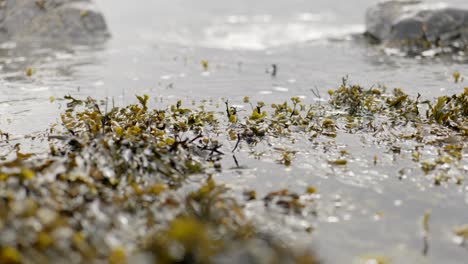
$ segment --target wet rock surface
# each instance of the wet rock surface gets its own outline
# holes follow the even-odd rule
[[[403,48],[417,53],[425,50],[437,48],[447,52],[462,51],[466,51],[468,44],[468,10],[450,6],[443,4],[427,4],[422,1],[385,1],[377,4],[369,8],[366,14],[366,34],[378,42],[387,46]]]
[[[86,0],[2,0],[0,3],[0,41],[4,42],[9,40],[20,41],[38,40],[43,41],[55,41],[77,43],[95,42],[108,38],[109,34],[106,23],[103,16],[97,9],[93,2]]]

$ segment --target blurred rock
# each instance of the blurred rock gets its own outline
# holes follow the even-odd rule
[[[394,0],[381,2],[369,8],[366,14],[366,26],[367,30],[366,34],[377,42],[392,46],[410,46],[421,49],[440,48],[452,48],[452,50],[465,50],[468,46],[468,10],[455,7],[450,7],[444,4],[428,4],[421,1],[399,1]]]
[[[100,42],[110,37],[104,17],[90,0],[0,0],[0,42],[11,41],[47,41],[71,43],[79,43]]]

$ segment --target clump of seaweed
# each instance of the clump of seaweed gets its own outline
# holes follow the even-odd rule
[[[13,156],[0,164],[0,263],[65,262],[77,263],[101,261],[112,263],[130,263],[134,257],[142,256],[148,260],[155,258],[160,263],[178,263],[182,261],[193,263],[215,263],[234,255],[243,261],[281,259],[283,263],[318,263],[313,254],[298,252],[287,247],[272,237],[266,236],[256,230],[243,213],[243,205],[230,196],[228,188],[216,183],[210,175],[219,169],[218,161],[223,154],[220,149],[221,145],[214,135],[218,133],[219,122],[213,112],[183,108],[181,101],[163,110],[150,110],[148,106],[149,96],[137,96],[139,103],[105,111],[103,105],[91,98],[82,100],[67,96],[67,109],[61,116],[63,130],[56,126],[50,127],[49,136],[50,149],[46,157],[36,157],[32,154],[20,152],[18,146]],[[254,253],[257,246],[268,251],[262,257]],[[205,184],[196,183],[205,178]]]
[[[68,145],[66,149],[52,151],[58,155],[68,155],[68,160],[69,172],[78,171],[86,171],[95,178],[106,180],[110,185],[118,185],[121,181],[125,186],[133,182],[132,175],[138,175],[155,181],[159,178],[166,178],[169,185],[173,186],[179,184],[187,175],[205,172],[206,160],[214,161],[219,153],[217,143],[204,136],[204,130],[207,125],[216,126],[216,121],[212,113],[202,111],[198,112],[183,108],[179,102],[167,111],[154,110],[149,112],[147,105],[149,96],[138,97],[140,104],[121,108],[114,108],[106,113],[102,112],[96,101],[90,98],[85,101],[80,101],[71,98],[70,107],[62,116],[62,122],[67,131],[60,136],[65,137]],[[71,111],[78,105],[83,105],[86,109],[76,113]],[[82,146],[91,146],[86,148]]]
[[[419,96],[414,100],[410,99],[409,95],[405,93],[400,89],[394,89],[392,93],[387,93],[386,87],[365,89],[358,85],[348,85],[347,82],[348,82],[347,78],[343,78],[343,84],[335,91],[329,91],[330,97],[329,103],[336,108],[346,110],[349,116],[353,117],[372,118],[377,114],[387,114],[390,118],[399,117],[409,119],[419,114],[418,106],[419,102]]]
[[[182,262],[197,263],[215,263],[219,261],[223,262],[228,260],[232,263],[254,263],[261,261],[284,263],[318,263],[317,258],[310,254],[294,252],[280,244],[272,237],[266,234],[258,233],[249,222],[243,212],[242,207],[234,200],[226,195],[226,188],[215,183],[210,177],[205,184],[198,190],[189,194],[185,202],[186,210],[180,215],[170,222],[166,228],[150,236],[147,246],[159,263],[178,263]],[[260,248],[266,251],[261,254],[256,250]]]
[[[468,135],[468,88],[465,88],[464,92],[458,95],[448,96],[440,96],[434,104],[428,102],[429,108],[426,113],[426,117],[431,121],[458,131],[459,131],[466,136]]]
[[[353,85],[349,86],[347,77],[342,79],[342,84],[336,91],[330,90],[329,92],[330,98],[329,103],[333,106],[339,108],[345,108],[350,116],[363,115],[367,113],[373,113],[379,110],[378,103],[376,95],[381,95],[382,91],[377,89],[373,89],[365,90],[361,86],[357,85]]]

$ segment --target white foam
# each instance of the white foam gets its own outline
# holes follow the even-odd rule
[[[284,46],[324,40],[324,41],[341,39],[345,40],[349,39],[349,35],[363,33],[365,30],[365,25],[361,24],[342,24],[336,21],[336,15],[331,12],[321,12],[317,13],[300,13],[287,17],[276,17],[268,14],[250,15],[231,15],[220,17],[215,17],[199,28],[191,28],[179,27],[177,31],[166,32],[163,34],[156,34],[151,31],[143,31],[139,33],[140,37],[147,40],[152,41],[171,43],[187,46],[196,46],[208,48],[212,48],[232,50],[264,50]]]
[[[301,13],[296,16],[296,18],[298,21],[309,22],[322,22],[326,21],[328,22],[337,20],[336,19],[336,15],[331,12],[324,12],[322,13]]]
[[[273,88],[275,91],[282,92],[288,92],[289,90],[289,89],[285,87],[276,86]]]
[[[200,44],[205,47],[227,49],[262,50],[287,45],[304,43],[314,41],[341,38],[353,34],[364,32],[365,26],[360,24],[343,26],[320,25],[298,22],[290,22],[288,23],[272,23],[250,24],[237,24],[234,26],[231,24],[216,24],[206,28],[203,32],[204,37]]]

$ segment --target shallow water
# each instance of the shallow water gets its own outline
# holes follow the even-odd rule
[[[468,76],[468,65],[453,60],[404,58],[386,56],[383,51],[352,38],[364,30],[364,13],[367,6],[376,1],[365,0],[345,1],[308,1],[302,0],[250,1],[181,1],[140,0],[137,4],[122,0],[98,1],[106,16],[114,38],[100,47],[34,48],[5,43],[0,47],[1,86],[0,101],[0,129],[18,136],[42,131],[56,121],[61,108],[61,101],[49,102],[50,97],[60,98],[67,94],[108,98],[118,105],[134,102],[134,95],[146,93],[155,98],[194,100],[228,98],[233,104],[241,104],[244,96],[271,102],[301,96],[308,102],[318,101],[312,90],[317,89],[325,99],[327,90],[338,87],[342,77],[348,75],[351,81],[367,87],[383,84],[391,88],[400,87],[411,94],[431,98],[438,95],[459,93],[467,83],[454,84],[450,75],[456,70]],[[291,168],[287,169],[270,160],[254,161],[242,151],[237,158],[247,169],[226,170],[219,178],[237,188],[254,188],[263,193],[284,188],[300,190],[310,185],[316,186],[323,198],[323,215],[314,221],[317,231],[308,236],[283,226],[285,219],[270,222],[264,226],[295,241],[312,245],[323,259],[331,263],[349,263],[358,256],[369,254],[389,255],[396,263],[460,263],[467,257],[468,251],[452,243],[451,227],[468,222],[468,190],[464,186],[432,187],[430,181],[417,173],[410,172],[407,180],[397,181],[398,171],[413,166],[401,158],[392,163],[392,155],[385,152],[385,148],[351,135],[339,135],[336,148],[346,148],[357,162],[344,170],[335,170],[326,165],[327,158],[306,143],[296,148],[301,151]],[[432,210],[429,253],[426,258],[421,255],[422,245],[419,220],[426,210]],[[382,157],[383,163],[375,167],[369,164],[375,154]],[[278,75],[273,79],[268,72],[272,64],[278,65]],[[203,72],[200,60],[209,61],[209,72]],[[25,70],[29,66],[35,71],[32,77],[25,77]],[[226,157],[224,168],[234,167],[234,162]],[[448,1],[456,5],[468,4],[463,1]],[[276,142],[281,146],[289,146],[284,142]],[[467,167],[466,153],[463,160]]]

